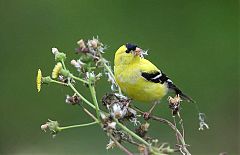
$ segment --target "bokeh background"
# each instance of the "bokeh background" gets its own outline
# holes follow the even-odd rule
[[[121,0],[117,1],[107,0],[100,1],[84,0],[40,0],[36,1],[28,0],[0,0],[0,79],[1,83],[0,90],[0,154],[18,155],[23,154],[56,154],[60,155],[71,154],[79,154],[86,155],[97,154],[110,155],[123,153],[117,149],[107,151],[105,147],[109,140],[103,132],[96,126],[74,129],[62,132],[53,139],[49,134],[40,131],[40,125],[50,118],[59,121],[61,125],[68,125],[88,122],[89,120],[79,108],[65,104],[65,94],[72,94],[70,89],[56,85],[45,85],[40,93],[36,92],[35,79],[37,69],[41,68],[44,75],[49,75],[55,63],[50,49],[54,46],[67,53],[68,61],[77,57],[74,53],[76,42],[81,38],[87,39],[98,35],[103,42],[110,46],[104,56],[113,63],[114,53],[119,46],[127,42],[135,43],[144,49],[149,49],[149,59],[168,74],[176,84],[197,101],[201,111],[207,115],[207,121],[210,126],[210,130],[198,131],[198,121],[197,112],[194,104],[185,103],[181,112],[184,119],[187,143],[191,145],[190,149],[193,155],[216,155],[222,152],[227,152],[231,155],[239,155],[239,48],[238,1],[232,0],[198,0],[184,1],[174,0],[170,1],[156,0],[145,1],[141,0]],[[159,137],[161,142],[169,142],[172,146],[176,141],[173,133],[168,127],[151,122],[150,133]],[[170,118],[170,113],[165,99],[154,112],[163,117]],[[98,83],[97,91],[99,100],[110,88],[105,79]],[[78,89],[88,98],[88,90],[79,85]],[[145,110],[149,108],[135,103]]]

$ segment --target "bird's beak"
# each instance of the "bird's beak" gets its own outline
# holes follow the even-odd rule
[[[134,52],[135,57],[136,56],[140,56],[141,54],[142,49],[140,48],[138,46]]]

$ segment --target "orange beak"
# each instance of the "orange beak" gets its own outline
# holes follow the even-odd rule
[[[141,54],[142,49],[137,47],[135,51],[134,52],[135,57],[136,56],[140,56]]]

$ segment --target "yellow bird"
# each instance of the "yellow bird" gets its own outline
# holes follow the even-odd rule
[[[169,90],[172,90],[183,99],[194,102],[191,98],[184,94],[168,77],[153,64],[149,61],[143,58],[142,53],[142,49],[137,46],[133,44],[127,43],[126,45],[122,45],[115,53],[114,68],[114,72],[116,81],[120,88],[125,93],[131,98],[138,101],[145,102],[152,102],[156,104],[150,109],[149,114],[155,106],[158,101],[167,94]]]

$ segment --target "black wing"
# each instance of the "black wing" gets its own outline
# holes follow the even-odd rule
[[[158,71],[156,71],[151,73],[143,72],[142,71],[141,76],[147,80],[151,82],[164,84],[165,83],[166,83],[169,89],[174,91],[177,94],[184,99],[188,101],[195,102],[192,98],[186,95],[171,81],[167,75],[162,72]]]
[[[142,78],[143,77],[147,80],[155,83],[159,83],[163,84],[165,82],[172,82],[165,74],[159,71],[155,71],[155,72],[150,73],[144,72],[142,72],[141,76],[142,74]]]

